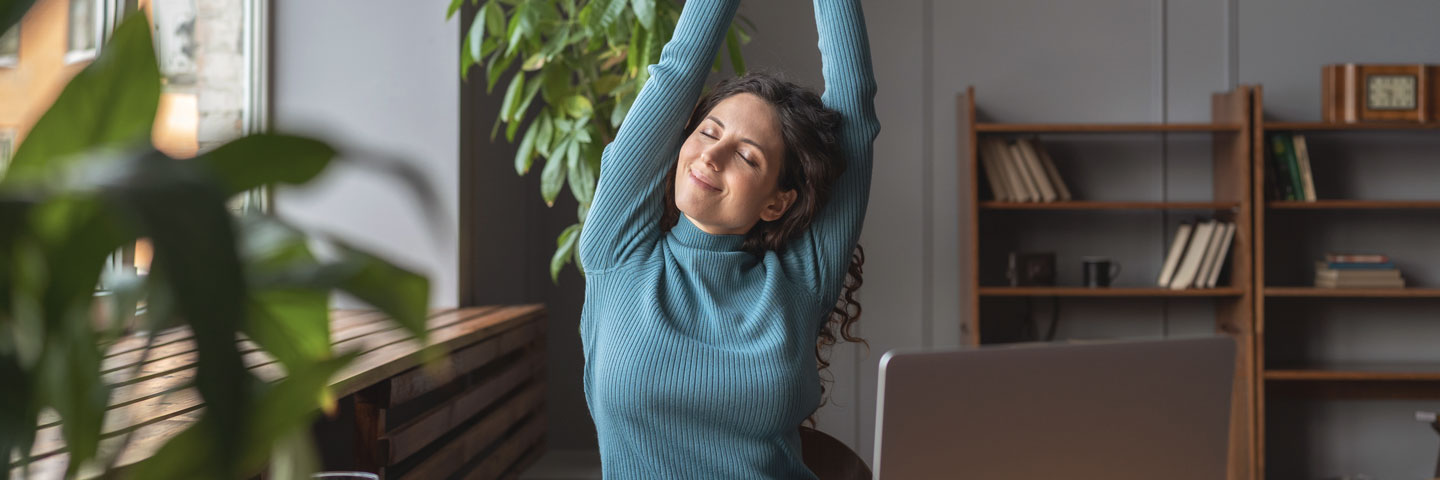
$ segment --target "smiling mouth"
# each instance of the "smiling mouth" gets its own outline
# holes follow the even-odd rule
[[[718,192],[720,191],[720,189],[696,176],[692,171],[686,173],[688,173],[691,180],[698,185],[705,189]]]

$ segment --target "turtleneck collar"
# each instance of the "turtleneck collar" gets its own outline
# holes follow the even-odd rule
[[[727,252],[742,251],[745,235],[713,235],[705,232],[699,228],[685,215],[681,214],[677,223],[671,230],[670,235],[683,245],[709,251]]]

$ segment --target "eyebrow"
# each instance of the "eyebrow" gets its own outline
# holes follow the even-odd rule
[[[754,146],[758,149],[761,149],[760,153],[763,155],[763,147],[756,142],[748,138],[742,138],[741,142],[750,144]],[[722,129],[726,128],[725,124],[714,116],[707,116],[706,118],[714,122],[719,125]]]

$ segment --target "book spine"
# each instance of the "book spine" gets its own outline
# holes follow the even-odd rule
[[[1300,171],[1300,160],[1296,158],[1295,149],[1295,135],[1284,134],[1280,136],[1280,141],[1284,141],[1284,161],[1290,164],[1290,187],[1295,190],[1295,200],[1305,200],[1305,180],[1301,179],[1303,175]]]
[[[1278,174],[1275,179],[1275,182],[1279,188],[1282,195],[1281,200],[1297,200],[1293,189],[1293,185],[1290,180],[1291,173],[1286,158],[1286,145],[1282,138],[1283,134],[1275,134],[1270,137],[1271,149],[1270,159],[1276,169]]]
[[[1335,262],[1324,262],[1324,268],[1336,270],[1389,270],[1397,268],[1391,262],[1375,263]]]
[[[1386,255],[1374,254],[1337,254],[1334,253],[1325,255],[1325,261],[1332,263],[1387,263],[1391,261]]]

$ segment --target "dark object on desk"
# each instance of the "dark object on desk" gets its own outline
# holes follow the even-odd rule
[[[1437,412],[1429,411],[1418,411],[1415,415],[1416,420],[1422,422],[1429,423],[1432,429],[1433,429],[1438,433],[1440,433],[1440,415],[1437,415]],[[1434,477],[1436,478],[1440,478],[1440,456],[1437,456],[1437,462]]]
[[[1109,287],[1114,279],[1121,271],[1121,265],[1105,257],[1082,257],[1082,284],[1087,287],[1092,288]]]
[[[1030,253],[1010,252],[1006,276],[1011,286],[1055,286],[1055,254],[1050,252],[1038,253]]]
[[[825,433],[801,425],[800,434],[803,461],[819,480],[868,480],[872,478],[872,473],[863,460],[853,450],[837,439]]]

